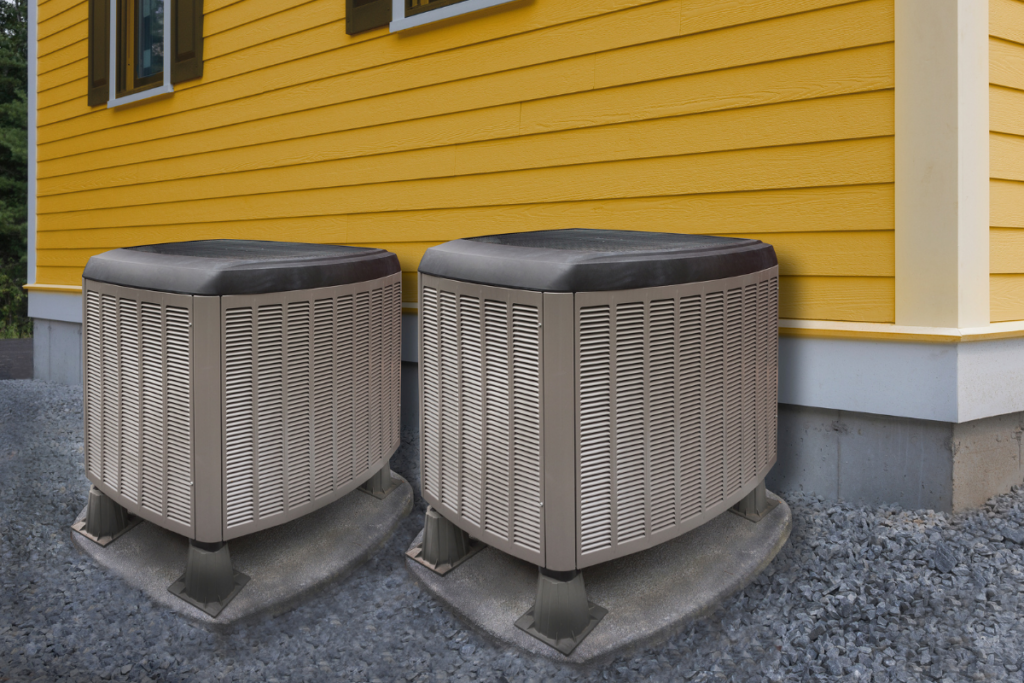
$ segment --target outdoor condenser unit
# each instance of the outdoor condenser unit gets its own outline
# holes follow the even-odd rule
[[[776,460],[778,270],[774,248],[757,240],[642,232],[573,229],[459,239],[427,250],[419,269],[422,494],[430,505],[423,547],[409,553],[434,569],[448,570],[474,549],[471,540],[452,541],[459,533],[431,531],[441,517],[471,537],[543,568],[537,604],[519,625],[560,649],[571,648],[595,625],[601,609],[590,605],[590,616],[554,620],[554,627],[537,626],[547,583],[579,583],[577,593],[588,607],[577,570],[642,550],[681,535],[740,503],[765,508],[764,477]]]
[[[260,241],[211,240],[117,249],[91,258],[84,272],[83,338],[86,472],[95,488],[89,499],[92,537],[113,536],[125,529],[117,520],[133,515],[191,538],[189,567],[192,572],[194,552],[228,552],[222,542],[298,518],[367,483],[381,496],[390,486],[389,460],[400,442],[401,282],[397,256],[381,249]],[[230,597],[219,591],[179,589],[185,599],[218,612]]]

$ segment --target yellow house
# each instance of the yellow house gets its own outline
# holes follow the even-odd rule
[[[1024,479],[1021,449],[1024,399],[1024,2],[1015,0],[269,0],[30,0],[30,171],[30,314],[35,320],[36,378],[80,382],[81,273],[90,256],[115,247],[188,239],[243,238],[381,246],[398,254],[404,271],[404,311],[414,324],[417,264],[425,249],[445,240],[482,234],[570,227],[617,228],[754,237],[775,245],[781,272],[779,463],[768,484],[846,499],[945,509],[974,505]],[[415,362],[415,338],[409,335],[405,359]]]

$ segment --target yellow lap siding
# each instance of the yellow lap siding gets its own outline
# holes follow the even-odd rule
[[[389,141],[396,136],[405,141],[404,148],[438,145],[485,137],[466,138],[462,131],[483,107],[502,110],[503,121],[515,128],[495,130],[493,137],[544,132],[757,105],[786,100],[780,92],[793,100],[892,87],[892,46],[871,48],[676,79],[591,93],[585,98],[569,96],[493,107],[490,94],[480,94],[472,111],[416,119],[414,114],[437,115],[439,110],[454,109],[447,99],[398,94],[244,123],[222,129],[183,133],[175,138],[132,143],[131,128],[112,131],[112,138],[121,133],[116,152],[106,149],[50,161],[42,160],[39,165],[41,184],[48,177],[161,159],[169,159],[218,150],[265,145],[291,139],[311,141],[322,149],[358,149],[358,153],[371,153],[376,145],[384,152],[402,148]],[[388,126],[425,132],[421,142]],[[313,136],[324,135],[335,138],[342,133],[353,139],[325,140],[322,146]],[[874,112],[892,126],[891,109]],[[589,78],[585,71],[579,72],[580,79]],[[443,117],[459,116],[461,120],[447,120]],[[161,126],[168,127],[168,119],[161,119]],[[251,157],[260,152],[240,152]],[[505,82],[511,88],[518,84],[514,81]],[[491,113],[479,115],[489,120]],[[508,101],[508,93],[499,96]]]
[[[889,322],[893,320],[893,0],[661,0],[573,0],[527,3],[402,36],[376,31],[354,37],[343,36],[343,2],[331,0],[207,0],[205,76],[182,86],[172,97],[119,111],[84,107],[85,53],[68,63],[60,31],[52,32],[40,113],[37,281],[76,285],[88,256],[113,247],[181,239],[240,237],[381,246],[395,251],[401,260],[406,301],[415,302],[415,270],[425,248],[445,240],[485,233],[584,226],[750,236],[776,244],[782,277],[781,304],[784,317]]]
[[[39,22],[38,29],[38,36],[40,40],[46,39],[79,23],[87,21],[88,13],[88,3],[79,1],[78,3],[61,13]],[[38,54],[45,54],[41,48]]]
[[[1024,319],[1024,204],[1024,113],[1024,26],[1024,3],[1017,0],[990,0],[990,39],[989,43],[990,83],[989,93],[990,135],[990,313],[992,323]]]
[[[327,187],[334,187],[454,175],[467,175],[661,156],[675,156],[723,150],[892,135],[892,91],[884,91],[822,101],[788,103],[764,107],[537,135],[506,138],[497,141],[319,162],[313,168],[308,164],[316,158],[267,158],[264,147],[244,148],[250,153],[264,152],[263,158],[249,163],[264,170],[244,171],[237,166],[208,168],[200,159],[172,160],[100,172],[101,180],[92,178],[96,173],[41,180],[39,213],[47,213]],[[73,180],[111,189],[52,194],[53,186],[68,188]],[[358,150],[336,148],[334,154],[356,154]],[[131,192],[122,191],[123,186],[147,183]]]
[[[992,274],[990,278],[991,319],[993,323],[1002,322],[1024,320],[1024,274]]]
[[[39,230],[89,228],[215,220],[231,220],[334,213],[353,213],[562,201],[576,201],[603,198],[669,195],[835,185],[871,184],[893,182],[893,142],[891,137],[865,139],[650,159],[628,160],[561,168],[548,168],[473,176],[399,182],[150,205],[143,210],[134,207],[39,215]]]
[[[895,278],[803,277],[780,277],[780,317],[786,319],[806,319],[888,323],[895,323]]]
[[[1024,229],[1018,228],[1007,228],[993,227],[990,231],[990,273],[995,274],[1017,274],[1024,273]]]
[[[409,69],[405,63],[382,65],[362,71],[336,75],[322,74],[321,80],[306,82],[310,70],[303,60],[217,85],[207,84],[187,90],[177,97],[149,104],[146,111],[130,109],[113,116],[102,114],[53,123],[41,120],[40,143],[47,143],[74,136],[81,143],[88,133],[154,116],[165,116],[213,104],[210,99],[229,100],[227,112],[235,111],[235,118],[218,119],[207,114],[204,127],[234,123],[251,118],[255,112],[265,117],[433,85],[484,76],[488,72],[522,70],[545,62],[550,70],[558,59],[587,64],[590,68],[586,89],[647,81],[642,75],[627,75],[645,61],[660,58],[645,52],[670,43],[672,53],[681,51],[689,56],[660,77],[698,73],[877,43],[891,41],[891,17],[874,17],[871,35],[862,35],[852,27],[853,36],[841,41],[837,37],[850,22],[847,6],[777,20],[800,36],[798,40],[767,40],[754,40],[754,32],[761,24],[720,30],[632,47],[616,46],[656,38],[647,22],[610,22],[597,19],[586,22],[595,24],[575,40],[561,34],[563,26],[538,36],[527,34],[500,41],[497,47],[488,43],[467,47],[459,54],[447,53],[425,56],[417,69]],[[806,28],[809,16],[826,29],[822,34],[827,40],[799,35]],[[875,7],[891,6],[891,0],[870,0],[852,7],[869,16]],[[533,95],[527,90],[520,101],[583,89],[576,85],[560,91],[544,90],[548,95]],[[349,50],[340,50],[330,62],[331,71],[336,74]],[[487,87],[486,83],[457,84],[457,89],[474,90]],[[529,73],[532,80],[545,81],[553,77],[542,71]],[[592,61],[571,56],[601,51]],[[610,80],[604,73],[618,69],[624,72]],[[239,99],[254,98],[239,111]],[[359,48],[372,49],[375,41],[359,44]],[[45,158],[64,155],[47,149]],[[494,74],[500,82],[505,74]],[[830,13],[844,13],[833,18]]]
[[[55,229],[39,233],[37,243],[41,250],[65,248],[115,248],[119,246],[154,243],[174,234],[188,234],[191,239],[230,238],[277,239],[305,242],[346,243],[367,243],[377,240],[388,243],[414,242],[425,233],[443,241],[481,235],[518,231],[529,225],[530,230],[558,229],[568,225],[604,229],[628,229],[701,234],[757,235],[772,243],[777,233],[827,231],[865,234],[869,231],[893,231],[893,184],[870,185],[618,199],[557,203],[493,206],[346,215],[325,215],[251,220],[71,230]],[[891,263],[892,253],[878,259]]]
[[[893,0],[868,0],[863,2],[772,19],[624,49],[616,53],[599,55],[596,66],[596,88],[627,84],[780,59],[795,55],[835,51],[894,40]]]

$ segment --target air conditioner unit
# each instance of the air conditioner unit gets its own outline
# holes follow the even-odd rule
[[[389,460],[400,442],[401,282],[397,256],[381,249],[276,242],[217,240],[151,245],[114,250],[91,258],[84,272],[83,346],[86,474],[94,486],[83,533],[107,542],[123,531],[130,514],[191,538],[188,573],[171,590],[214,616],[237,591],[245,577],[232,576],[225,541],[298,518],[333,501],[365,483],[380,497],[391,487]],[[205,573],[205,565],[221,567],[219,577]]]
[[[567,653],[594,626],[602,611],[586,602],[580,569],[648,548],[681,535],[738,504],[754,519],[765,510],[764,477],[776,459],[778,268],[773,247],[756,240],[643,232],[572,229],[460,239],[428,249],[419,268],[422,494],[431,507],[423,545],[409,554],[434,569],[448,570],[474,550],[473,538],[542,568],[536,606],[517,624]],[[577,607],[553,617],[544,604],[576,600]]]

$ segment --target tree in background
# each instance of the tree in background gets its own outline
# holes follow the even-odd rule
[[[27,270],[27,167],[28,157],[27,134],[27,0],[0,0],[0,338],[26,337],[31,335],[31,322],[27,317],[27,296],[22,287],[26,282]]]

